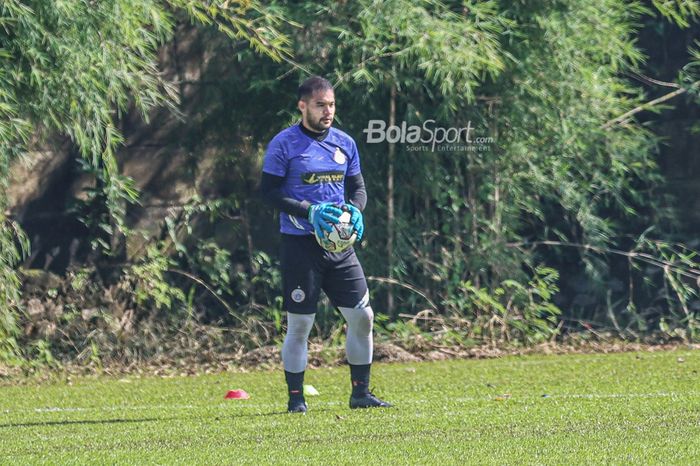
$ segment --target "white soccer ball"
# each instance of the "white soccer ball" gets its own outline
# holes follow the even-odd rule
[[[339,218],[339,222],[335,224],[331,223],[332,231],[321,230],[323,234],[320,238],[315,232],[314,235],[317,241],[322,248],[330,252],[341,252],[351,248],[357,238],[357,234],[354,230],[353,226],[350,222],[351,216],[350,212],[344,211]]]

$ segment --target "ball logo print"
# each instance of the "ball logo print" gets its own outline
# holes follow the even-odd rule
[[[344,211],[339,218],[339,222],[331,225],[331,231],[322,230],[322,237],[315,233],[314,236],[321,247],[330,252],[341,252],[347,250],[353,245],[357,238],[357,234],[353,226],[350,222],[351,216],[350,212]]]
[[[300,288],[296,288],[298,289],[293,290],[291,294],[291,298],[294,302],[298,303],[302,302],[305,298],[305,292]]]

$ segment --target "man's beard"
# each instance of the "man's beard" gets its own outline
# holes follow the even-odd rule
[[[327,131],[330,126],[331,125],[332,125],[333,120],[331,119],[328,127],[322,126],[321,119],[315,121],[308,118],[307,119],[307,123],[309,127],[310,130],[321,133]]]

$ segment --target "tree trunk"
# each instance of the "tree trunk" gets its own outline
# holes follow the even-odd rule
[[[387,255],[388,277],[393,279],[394,255],[394,236],[395,232],[394,227],[395,216],[394,209],[394,163],[396,144],[390,142],[388,148],[387,192]],[[389,127],[396,125],[396,86],[392,84],[390,92],[389,121]],[[387,313],[392,316],[394,307],[394,298],[392,285],[389,283],[387,297]]]

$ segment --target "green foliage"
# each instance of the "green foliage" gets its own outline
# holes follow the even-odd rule
[[[128,282],[133,284],[133,292],[137,306],[147,308],[153,306],[157,309],[170,309],[177,304],[185,301],[185,295],[183,291],[167,282],[165,275],[169,268],[176,263],[164,253],[156,244],[150,244],[147,249],[145,257],[125,271],[124,279]]]
[[[350,11],[338,10],[335,5],[323,11],[339,23],[328,31],[337,34],[338,55],[345,60],[336,64],[343,67],[352,66],[349,70],[336,69],[339,79],[349,86],[360,84],[376,90],[386,89],[390,84],[397,84],[402,91],[408,91],[417,79],[423,79],[443,98],[455,101],[465,98],[472,102],[475,90],[487,76],[493,77],[505,68],[504,59],[498,38],[511,23],[499,13],[496,2],[465,2],[456,12],[448,2],[432,0],[417,2],[399,0],[385,1],[367,0],[348,4]]]
[[[198,281],[189,284],[200,288],[196,296],[200,305],[209,310],[206,314],[213,318],[220,316],[215,310],[225,310],[233,321],[240,320],[241,316],[253,311],[261,312],[276,322],[275,326],[279,328],[281,302],[278,298],[281,277],[278,267],[278,263],[263,251],[249,251],[235,250],[236,255],[250,254],[246,263],[234,266],[231,251],[223,248],[212,238],[200,238],[197,233],[202,227],[202,223],[207,224],[223,221],[227,211],[238,207],[237,203],[225,198],[205,200],[195,194],[177,215],[166,217],[165,226],[167,233],[166,249],[172,252],[178,265],[183,269],[191,271]]]
[[[16,95],[12,92],[13,76],[5,65],[12,57],[5,46],[4,41],[0,41],[0,361],[9,360],[19,354],[15,337],[17,333],[16,320],[16,313],[19,308],[20,296],[19,290],[20,284],[15,269],[21,258],[29,253],[29,242],[16,223],[6,217],[7,201],[5,193],[8,183],[10,162],[23,153],[21,147],[27,141],[30,131],[30,125],[21,117]],[[12,2],[0,6],[0,30],[8,27],[12,20],[7,11],[18,11],[20,7]]]
[[[50,347],[49,343],[44,340],[38,340],[32,345],[30,357],[35,365],[53,368],[59,367],[58,363],[54,357]]]
[[[221,248],[214,241],[201,241],[197,243],[197,248],[194,259],[202,271],[203,275],[220,296],[224,292],[231,293],[231,281],[230,270],[232,265],[231,262],[230,252]]]
[[[113,238],[121,234],[127,235],[131,233],[125,222],[127,206],[138,202],[139,194],[131,178],[118,174],[114,175],[109,180],[105,178],[104,171],[91,165],[87,160],[78,159],[82,172],[94,178],[96,182],[94,187],[84,188],[85,197],[76,201],[69,211],[77,216],[79,221],[85,225],[88,230],[92,249],[108,255],[113,254]]]
[[[0,9],[0,190],[4,191],[10,162],[26,151],[29,134],[36,145],[55,132],[69,136],[82,158],[82,170],[95,182],[74,210],[88,228],[93,247],[116,258],[122,235],[135,234],[127,228],[126,209],[140,198],[133,181],[120,173],[115,153],[123,142],[119,120],[134,111],[147,120],[156,106],[186,112],[175,85],[165,81],[157,65],[158,49],[172,39],[177,25],[188,19],[195,23],[204,48],[201,81],[207,84],[194,115],[187,115],[186,149],[194,172],[203,154],[216,154],[213,174],[177,213],[164,219],[163,231],[115,273],[122,280],[118,299],[145,310],[186,309],[188,318],[228,325],[251,346],[273,341],[283,329],[278,265],[266,252],[269,214],[250,198],[259,174],[263,146],[276,131],[296,120],[293,93],[300,78],[313,71],[336,81],[340,125],[358,140],[370,195],[366,249],[359,252],[368,275],[383,275],[389,262],[393,281],[376,281],[383,286],[396,286],[399,307],[385,327],[405,342],[430,327],[418,321],[402,322],[397,314],[429,304],[434,317],[458,326],[438,330],[458,342],[479,339],[533,343],[555,337],[560,310],[553,304],[558,268],[564,282],[585,268],[593,301],[606,302],[614,317],[626,297],[610,297],[611,264],[601,252],[627,248],[651,224],[665,222],[654,190],[662,181],[654,158],[657,139],[649,126],[638,124],[636,109],[646,108],[644,89],[626,77],[641,71],[646,58],[637,44],[641,21],[658,13],[681,26],[688,26],[700,11],[696,1],[623,2],[616,0],[538,2],[362,0],[354,2],[284,2],[172,0],[34,1],[7,0]],[[361,134],[369,119],[389,119],[390,97],[396,89],[396,121],[419,125],[432,118],[438,127],[471,127],[483,143],[447,151],[415,151],[397,143],[393,164],[395,218],[387,221],[387,144],[365,144]],[[632,290],[625,313],[638,327],[697,340],[697,286],[672,267],[662,271],[664,318],[639,311]],[[19,301],[16,266],[22,256],[15,225],[4,220],[0,224],[0,306],[15,307]],[[697,269],[687,251],[656,246],[644,250],[666,262]],[[698,97],[697,51],[691,50],[691,60],[676,80],[690,96]],[[0,343],[16,347],[16,311],[0,310]],[[338,338],[339,316],[330,313],[320,319],[320,328]],[[549,241],[582,245],[576,254],[541,247]],[[394,257],[386,258],[384,238],[395,230]],[[378,287],[372,296],[379,312],[383,289]]]
[[[534,276],[526,285],[512,279],[504,280],[499,287],[490,290],[476,287],[471,282],[464,282],[463,288],[469,306],[458,313],[467,317],[473,324],[475,333],[485,336],[492,341],[504,340],[509,342],[518,341],[530,343],[537,343],[548,340],[557,335],[558,317],[561,313],[560,309],[551,301],[558,290],[557,284],[558,272],[550,268],[538,267]]]
[[[20,279],[17,274],[15,268],[22,258],[29,253],[29,240],[14,221],[6,218],[2,212],[3,206],[0,201],[0,361],[12,360],[20,354],[16,339],[18,335],[17,318],[17,312],[20,308]]]
[[[16,97],[19,113],[35,127],[67,134],[74,142],[82,155],[94,168],[102,171],[107,208],[118,209],[120,178],[114,151],[123,139],[114,122],[115,115],[120,115],[133,104],[146,119],[150,108],[161,105],[174,105],[174,90],[158,76],[155,58],[158,45],[169,37],[173,24],[169,14],[156,2],[128,2],[119,0],[100,2],[94,5],[79,1],[54,2],[36,1],[25,4],[12,0],[3,9],[8,21],[3,36],[7,58],[3,65],[15,78],[11,91]]]
[[[105,208],[84,217],[86,223],[102,233],[94,235],[95,245],[108,252],[111,246],[105,238],[118,232],[128,233],[124,220],[126,204],[136,201],[137,193],[130,179],[120,174],[114,151],[124,140],[114,121],[133,107],[147,122],[150,111],[155,107],[163,106],[175,109],[178,99],[174,86],[163,79],[157,65],[158,48],[171,37],[175,27],[175,14],[185,11],[193,20],[215,25],[231,38],[244,40],[257,50],[279,60],[288,56],[287,39],[275,28],[281,20],[254,1],[227,1],[216,6],[197,0],[151,0],[136,2],[126,0],[86,1],[6,0],[0,6],[0,212],[6,209],[5,192],[10,161],[25,151],[29,133],[34,133],[33,143],[40,142],[42,137],[55,132],[69,136],[95,176],[96,188],[88,201],[99,202]],[[26,239],[2,216],[0,224],[0,317],[3,323],[0,344],[12,345],[13,313],[18,301],[18,281],[14,271],[19,255],[12,242],[17,237],[26,251]],[[163,304],[168,298],[161,296],[156,302]]]
[[[289,61],[291,43],[288,37],[280,32],[279,28],[287,21],[272,8],[257,1],[245,0],[217,2],[206,2],[199,0],[164,0],[168,5],[177,10],[183,10],[195,21],[201,24],[215,27],[231,39],[246,41],[254,50],[277,61]]]
[[[691,59],[682,69],[679,74],[678,80],[691,97],[694,98],[695,102],[700,102],[700,40],[697,40],[687,49]]]
[[[679,25],[681,27],[686,28],[690,25],[690,21],[695,20],[700,13],[700,3],[696,0],[652,0],[652,4],[659,12],[663,16]]]
[[[663,271],[662,277],[663,283],[661,288],[657,295],[663,299],[668,310],[666,315],[658,319],[658,330],[666,337],[672,339],[679,339],[688,343],[700,341],[700,264],[698,257],[700,253],[683,245],[662,241],[643,238],[637,244],[632,259],[637,259],[647,264],[652,263]],[[636,308],[632,296],[628,309],[636,316]],[[634,264],[635,270],[639,270],[641,266]],[[647,324],[656,324],[655,319]]]
[[[654,211],[655,198],[648,195],[661,180],[653,157],[654,137],[645,127],[628,123],[610,126],[605,123],[639,105],[645,96],[622,75],[627,70],[636,69],[645,59],[635,44],[639,19],[648,12],[639,2],[624,4],[605,0],[594,2],[562,2],[555,5],[517,3],[504,10],[485,1],[458,12],[454,4],[374,4],[352,16],[359,19],[346,22],[338,55],[327,59],[326,72],[357,77],[343,89],[350,95],[368,94],[355,109],[344,108],[342,116],[351,133],[359,135],[369,119],[388,118],[388,85],[398,85],[397,122],[419,125],[431,117],[444,127],[465,127],[470,123],[478,136],[491,138],[475,150],[456,150],[440,153],[408,151],[405,144],[396,144],[396,261],[394,276],[425,292],[431,301],[453,305],[466,298],[461,290],[464,281],[489,295],[508,280],[526,284],[537,278],[528,273],[536,262],[566,267],[573,261],[583,262],[589,275],[602,293],[608,271],[605,263],[583,249],[580,257],[563,257],[552,251],[542,252],[526,247],[530,240],[552,239],[604,247],[621,241],[621,232],[642,231],[653,217],[642,217],[642,212]],[[378,271],[385,260],[380,239],[389,226],[383,223],[387,145],[381,144],[361,147],[372,199],[368,209],[369,268]],[[435,55],[434,63],[418,52],[424,42],[412,43],[410,38],[422,37],[417,25],[404,37],[401,26],[390,22],[425,7],[423,14],[414,14],[422,24],[437,19],[444,6],[452,12],[445,17],[472,31],[465,37],[481,37],[477,45],[440,40],[450,52]],[[463,63],[475,55],[483,58],[475,78],[462,75],[463,87],[450,88],[444,81],[454,63]],[[416,294],[404,295],[401,300],[411,308],[421,300]],[[456,25],[445,22],[433,29],[449,35]],[[392,6],[402,11],[392,15],[375,13]],[[443,67],[441,73],[421,73],[432,67]]]

